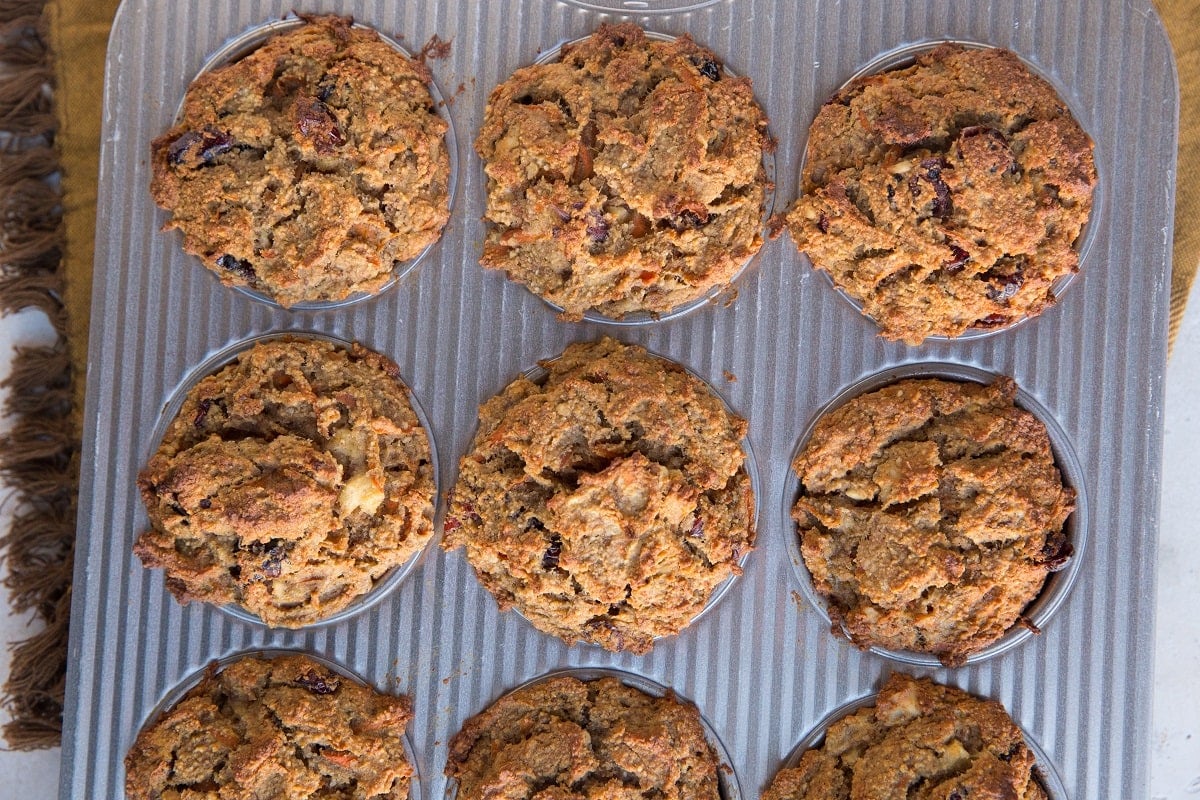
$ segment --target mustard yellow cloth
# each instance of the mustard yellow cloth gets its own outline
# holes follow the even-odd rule
[[[47,7],[52,46],[56,55],[56,103],[60,126],[57,142],[61,155],[65,209],[66,245],[64,258],[70,345],[76,375],[85,375],[97,190],[98,154],[105,54],[109,28],[119,0],[51,0]],[[1185,303],[1200,260],[1200,3],[1195,0],[1156,0],[1177,54],[1181,93],[1179,160],[1170,323],[1172,341],[1182,317]],[[82,408],[83,382],[79,380],[76,390]]]

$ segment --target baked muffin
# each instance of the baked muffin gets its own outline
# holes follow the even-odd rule
[[[346,349],[322,340],[284,338],[260,342],[193,387],[137,482],[152,526],[139,537],[133,549],[147,567],[166,569],[166,586],[180,602],[237,603],[271,626],[298,627],[328,618],[371,590],[383,575],[415,555],[431,537],[435,487],[430,443],[391,361],[356,344]]]
[[[881,326],[882,336],[914,345],[933,335],[955,337],[972,328],[994,328],[1036,315],[1054,302],[1054,282],[1078,270],[1079,255],[1074,246],[1089,216],[1096,177],[1092,143],[1050,85],[1030,72],[1011,51],[942,45],[918,56],[914,65],[853,81],[827,101],[811,126],[802,178],[802,195],[786,216],[786,225],[798,247]]]
[[[648,39],[636,24],[602,25],[585,41],[563,47],[559,61],[520,69],[491,93],[475,147],[486,167],[488,194],[485,218],[490,224],[481,261],[485,268],[501,270],[562,310],[562,319],[578,321],[589,308],[614,319],[636,312],[664,313],[729,283],[761,245],[762,216],[769,183],[761,160],[769,144],[766,116],[754,100],[750,79],[729,77],[714,54],[684,36],[669,42]]]
[[[217,672],[215,663],[199,684],[140,733],[125,759],[127,800],[178,798],[197,800],[344,798],[348,800],[406,800],[413,773],[401,738],[413,714],[408,697],[384,695],[338,674],[304,655],[290,655],[273,658],[245,657]]]
[[[625,800],[715,800],[719,799],[718,757],[706,738],[698,710],[670,694],[655,698],[610,677],[584,682],[572,677],[551,678],[507,694],[482,713],[468,720],[450,742],[446,775],[458,784],[457,800],[503,797],[509,800],[583,800],[593,798],[618,798]]]
[[[199,76],[188,89],[179,122],[151,144],[153,200],[171,214],[165,227],[182,231],[185,251],[196,255],[228,285],[241,286],[266,294],[285,307],[313,301],[338,301],[359,293],[374,293],[390,280],[399,264],[414,258],[438,238],[448,218],[450,162],[444,138],[449,125],[435,112],[426,69],[383,41],[374,31],[353,26],[349,17],[303,17],[305,24],[276,35],[251,54]]]
[[[853,797],[880,800],[939,800],[977,798],[1045,800],[1047,795],[1035,776],[1036,760],[1018,728],[999,702],[980,699],[960,690],[898,673],[890,676],[873,704],[831,723],[820,746],[804,752],[795,767],[781,770],[763,795],[762,800],[848,800]]]
[[[482,585],[495,596],[502,610],[515,606],[535,627],[572,643],[584,641],[615,651],[648,652],[655,637],[677,634],[700,612],[718,585],[740,571],[739,560],[753,544],[753,495],[741,444],[748,425],[729,411],[705,384],[677,364],[649,355],[643,348],[606,339],[569,346],[560,358],[542,364],[549,373],[543,382],[521,377],[480,408],[479,427],[469,452],[461,458],[459,478],[451,497],[443,548],[463,548]]]
[[[802,484],[793,515],[798,524],[802,555],[818,594],[826,599],[834,630],[859,645],[934,654],[947,666],[958,665],[1023,621],[1022,612],[1039,594],[1049,573],[1064,566],[1073,551],[1063,527],[1074,506],[1075,492],[1063,484],[1044,424],[1014,404],[1016,385],[1007,377],[988,385],[933,379],[906,379],[853,399],[821,418],[793,466]]]

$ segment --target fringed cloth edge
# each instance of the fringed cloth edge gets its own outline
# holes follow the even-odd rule
[[[0,540],[0,555],[8,565],[4,581],[14,613],[33,612],[43,625],[36,633],[12,646],[12,662],[0,701],[12,719],[3,727],[3,736],[12,749],[26,750],[54,746],[61,742],[74,545],[78,434],[72,408],[72,371],[65,336],[66,329],[61,262],[63,246],[62,205],[57,183],[58,159],[54,147],[55,118],[52,97],[53,76],[43,15],[44,0],[0,0],[0,147],[0,313],[12,313],[33,307],[45,312],[58,337],[52,347],[18,349],[7,381],[6,409],[13,427],[0,438],[0,474],[11,491],[3,501],[15,509],[10,528]]]

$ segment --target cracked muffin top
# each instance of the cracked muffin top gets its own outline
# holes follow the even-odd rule
[[[589,642],[614,651],[648,652],[655,637],[677,634],[702,610],[719,583],[741,572],[738,561],[754,544],[754,500],[741,446],[747,423],[729,412],[709,387],[677,364],[607,338],[597,342],[570,345],[560,358],[542,364],[549,373],[541,383],[522,376],[481,407],[478,432],[461,465],[446,521],[443,548],[463,548],[482,585],[494,595],[503,611],[514,606],[537,628],[572,643]]]
[[[321,340],[287,338],[260,342],[193,387],[137,482],[152,525],[133,546],[145,567],[166,569],[166,586],[180,602],[237,603],[270,626],[297,627],[329,618],[372,589],[383,575],[416,554],[433,534],[434,479],[430,443],[391,361],[358,345],[345,349]]]
[[[390,280],[399,264],[414,258],[439,237],[449,215],[449,157],[444,137],[449,125],[435,113],[427,70],[346,17],[303,17],[305,24],[277,35],[245,57],[199,76],[188,89],[179,123],[152,143],[152,196],[171,215],[165,227],[183,232],[185,250],[195,255],[227,285],[243,286],[269,296],[285,307],[307,302],[338,301],[359,293],[374,293]]]
[[[956,337],[969,329],[996,328],[1038,314],[1055,301],[1054,283],[1078,269],[1076,242],[1090,214],[1096,175],[1092,144],[1050,84],[1031,73],[1011,51],[942,45],[918,56],[914,65],[855,80],[825,103],[810,129],[800,197],[784,218],[794,242],[881,326],[882,336],[914,345],[933,335]]]
[[[766,116],[754,99],[750,79],[728,76],[717,57],[684,35],[671,42],[650,40],[636,24],[602,25],[589,39],[563,48],[560,60],[520,69],[491,93],[476,145],[489,181],[485,218],[490,224],[481,261],[485,268],[498,269],[561,309],[564,320],[579,320],[588,309],[615,319],[634,312],[663,313],[704,296],[710,289],[728,284],[761,245],[762,216],[769,183],[762,162],[769,146]]]
[[[764,793],[761,800],[849,800],[856,797],[877,800],[966,800],[971,799],[1046,800],[1047,795],[1035,776],[1036,759],[1014,722],[999,702],[977,698],[958,689],[896,672],[889,677],[872,706],[860,709],[829,725],[822,744],[803,753],[796,767],[781,770]]]
[[[697,708],[670,695],[656,698],[610,677],[584,682],[570,676],[547,679],[505,695],[482,713],[468,720],[451,741],[445,774],[458,784],[458,800],[504,797],[513,800],[585,800],[589,798],[612,798],[616,800],[719,800],[718,757],[706,737]]]
[[[126,757],[126,799],[187,798],[191,800],[302,800],[309,798],[357,800],[407,800],[413,773],[401,738],[412,716],[409,698],[380,694],[301,654],[271,658],[245,657],[216,672],[213,666],[199,684],[139,734]]]
[[[810,439],[792,465],[802,484],[793,514],[798,526],[802,554],[817,593],[826,598],[835,634],[847,635],[856,645],[934,654],[947,666],[961,665],[970,655],[992,644],[1016,624],[1032,625],[1020,615],[1039,594],[1050,572],[1064,567],[1073,552],[1063,527],[1074,506],[1075,491],[1065,486],[1054,460],[1047,429],[1035,416],[1015,405],[1016,385],[1010,378],[1001,378],[989,385],[933,379],[906,379],[851,400],[818,420]]]

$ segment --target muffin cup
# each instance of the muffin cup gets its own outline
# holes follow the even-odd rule
[[[592,308],[584,312],[582,321],[618,327],[642,327],[679,319],[709,304],[728,305],[736,300],[738,283],[762,251],[762,246],[744,262],[728,283],[713,287],[696,299],[660,313],[641,311],[632,312],[619,318],[606,316]],[[764,235],[764,247],[766,239],[765,233],[774,210],[776,169],[774,152],[764,152],[762,162],[767,183],[760,228]],[[669,13],[703,7],[719,0],[698,3],[642,2],[627,6],[620,0],[612,0],[611,7],[617,10],[636,7],[637,13]],[[543,65],[555,62],[561,58],[563,49],[580,44],[588,39],[591,35],[560,43],[540,55],[532,64]],[[645,29],[646,39],[671,43],[679,37]],[[549,307],[560,313],[565,309],[539,295],[535,295]],[[603,4],[575,3],[586,8],[607,9]],[[740,77],[723,65],[723,74],[729,77]],[[657,11],[644,11],[641,6],[665,6]],[[674,9],[666,6],[681,6]],[[487,176],[483,176],[485,187]]]
[[[477,712],[481,712],[503,698],[517,692],[556,678],[571,677],[586,682],[608,677],[617,679],[624,685],[659,699],[672,693],[680,702],[695,706],[700,713],[700,720],[706,739],[717,755],[718,761],[717,770],[718,784],[721,800],[741,800],[744,796],[730,753],[698,705],[664,685],[654,680],[631,672],[605,667],[571,667],[556,670],[528,680],[503,693]],[[447,776],[445,800],[457,799],[458,782]]]
[[[858,381],[843,390],[813,415],[789,458],[782,502],[783,527],[792,567],[808,605],[819,614],[831,630],[833,625],[825,599],[818,594],[801,552],[797,525],[790,515],[800,492],[800,480],[791,465],[807,445],[819,420],[854,398],[905,379],[932,378],[988,385],[1002,375],[972,366],[952,363],[914,363],[889,368]],[[1049,573],[1043,587],[1022,613],[1022,617],[1039,630],[1045,627],[1065,601],[1081,570],[1090,526],[1089,507],[1083,468],[1070,445],[1068,437],[1049,410],[1018,385],[1015,405],[1031,413],[1046,427],[1055,461],[1065,486],[1076,491],[1075,508],[1063,527],[1074,553],[1061,570]],[[973,665],[1008,652],[1035,635],[1033,630],[1019,622],[993,643],[971,654],[961,666]],[[905,650],[895,650],[876,645],[866,648],[870,652],[903,664],[939,668],[946,667],[935,655]],[[846,637],[846,644],[856,646]]]
[[[796,767],[804,753],[823,744],[827,729],[837,721],[864,708],[871,707],[877,702],[878,694],[872,694],[843,704],[826,715],[801,739],[789,754],[780,769],[787,769]],[[1029,736],[1027,731],[1014,721],[1026,744],[1034,754],[1037,762],[1034,772],[1034,777],[1046,791],[1050,800],[1068,800],[1066,789],[1050,758],[1037,742]]]
[[[742,469],[749,477],[754,502],[752,523],[755,534],[754,547],[759,547],[759,511],[762,496],[758,468],[748,434],[740,442],[745,459]],[[711,611],[731,590],[739,575],[733,574],[717,585],[704,605],[682,630],[674,635],[653,637],[654,645],[681,637]],[[702,383],[722,404],[727,413],[733,416],[740,416],[730,406],[722,394],[710,383],[686,366],[669,358],[647,350],[650,356],[683,368],[689,375]],[[553,364],[560,356],[539,361],[537,365],[523,371],[520,376],[537,385],[543,385],[549,377],[548,365]],[[519,616],[540,634],[558,639],[556,635],[539,630],[514,604],[509,610]],[[599,644],[587,641],[579,641],[570,646],[606,652]],[[737,562],[743,572],[754,548],[741,555]],[[478,420],[468,443],[468,449],[472,446],[478,431]],[[436,533],[439,540],[444,532],[440,527]]]
[[[339,309],[385,293],[409,276],[441,240],[445,228],[438,237],[413,258],[394,266],[391,277],[374,293],[357,293],[337,301],[307,301],[284,307],[271,296],[245,286],[226,287],[245,296],[269,306],[291,312],[318,312]],[[235,62],[253,53],[274,36],[291,31],[307,24],[303,18],[293,17],[275,20],[250,28],[226,42],[220,49],[211,54],[189,84],[215,69]],[[448,125],[444,140],[448,152],[449,170],[447,185],[448,221],[453,218],[458,175],[458,151],[454,123],[444,96],[431,73],[426,85],[430,93],[437,113]],[[355,21],[351,27],[372,31],[386,44],[412,61],[416,60],[412,53],[380,30]],[[179,124],[183,114],[185,98],[181,98],[171,126]],[[215,273],[205,265],[205,272],[219,284],[224,287]]]
[[[1070,94],[1065,86],[1036,64],[1015,51],[1011,51],[1031,73],[1045,81],[1052,87],[1092,142],[1094,159],[1097,176],[1092,195],[1092,205],[1089,216],[1074,245],[1078,258],[1077,271],[1061,277],[1053,283],[1051,289],[1056,300],[1060,300],[1067,287],[1074,283],[1092,248],[1105,208],[1106,183],[1104,178],[1100,144],[1083,125],[1081,111],[1085,107]],[[991,49],[994,45],[971,40],[947,38],[906,44],[883,53],[870,61],[852,75],[833,92],[840,92],[855,81],[874,75],[908,67],[914,64],[917,56],[943,44],[956,44],[968,49]],[[955,337],[938,334],[927,336],[925,342],[952,342],[977,340],[1014,329],[1049,312],[1048,308],[1039,314],[1020,318],[1006,325],[991,327],[971,327]],[[830,272],[815,267],[805,252],[804,258],[831,288],[859,313],[877,325],[874,319],[863,311],[862,303],[836,284]],[[797,188],[797,196],[804,194],[803,177],[808,158],[807,133],[799,167],[800,183]]]
[[[434,488],[432,516],[434,531],[427,542],[405,562],[384,573],[375,583],[372,589],[354,600],[342,610],[323,619],[295,628],[277,628],[267,625],[256,615],[235,603],[218,606],[207,603],[202,604],[214,608],[243,623],[265,627],[269,630],[310,630],[339,623],[377,605],[416,570],[432,542],[438,538],[441,514],[438,454],[429,420],[411,388],[401,379],[397,378],[428,440]],[[292,338],[329,342],[341,349],[349,349],[353,343],[330,335],[308,331],[281,331],[261,334],[233,343],[210,356],[186,375],[164,404],[150,440],[149,450],[143,453],[140,464],[144,466],[157,451],[168,428],[178,414],[188,394],[199,382],[235,361],[238,357],[259,343]]]
[[[167,692],[148,714],[129,745],[160,720],[163,715],[182,700],[186,694],[198,685],[214,667],[216,672],[222,671],[231,665],[247,658],[261,658],[270,660],[287,656],[303,656],[346,679],[378,691],[374,685],[350,669],[324,656],[297,649],[281,648],[265,648],[236,652],[214,660],[198,670],[191,673],[178,684]],[[412,741],[406,729],[401,737],[408,761],[414,772],[410,780],[409,800],[425,800],[424,782],[419,772],[419,767]],[[123,773],[119,784],[124,785]]]

